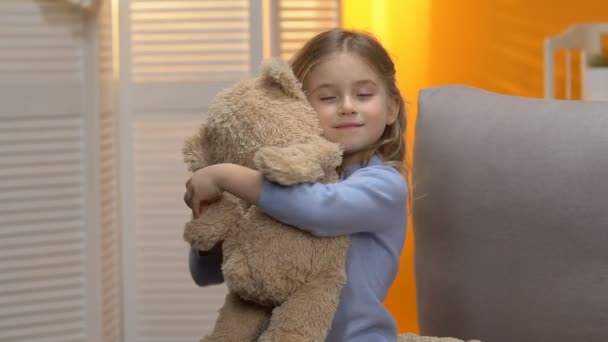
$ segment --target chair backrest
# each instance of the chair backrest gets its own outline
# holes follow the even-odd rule
[[[580,76],[584,78],[586,66],[586,56],[600,54],[602,51],[602,37],[608,34],[608,23],[586,23],[572,26],[559,35],[545,38],[544,43],[544,97],[548,99],[555,99],[555,50],[564,50],[565,54],[565,87],[566,99],[572,99],[572,76],[571,57],[573,49],[580,49],[581,53]],[[581,94],[585,95],[584,80],[581,84]]]
[[[605,342],[608,338],[608,158],[608,105],[604,102],[533,99],[500,95],[466,87],[427,88],[420,94],[414,155],[412,206],[413,214],[418,315],[421,335],[446,336],[490,342]]]

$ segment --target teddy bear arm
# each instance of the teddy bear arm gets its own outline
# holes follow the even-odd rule
[[[314,139],[307,143],[294,144],[286,147],[264,147],[259,149],[254,156],[254,165],[260,171],[271,181],[284,185],[291,185],[306,182],[315,182],[320,180],[328,173],[333,172],[340,164],[342,160],[342,149],[337,145],[320,137]]]
[[[184,161],[186,164],[189,171],[193,172],[201,168],[208,166],[209,164],[207,160],[203,146],[203,142],[205,134],[207,127],[207,123],[202,123],[200,127],[198,132],[192,136],[188,137],[184,142],[182,149],[182,153]]]
[[[221,199],[205,207],[200,216],[188,222],[185,227],[183,236],[185,241],[189,243],[195,249],[206,251],[210,250],[220,242],[224,240],[230,229],[236,225],[243,215],[243,209],[239,199],[226,193],[222,195]]]

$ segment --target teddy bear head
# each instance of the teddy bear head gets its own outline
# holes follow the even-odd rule
[[[257,169],[254,156],[259,149],[265,147],[284,147],[296,144],[310,143],[322,135],[317,115],[307,99],[301,85],[288,65],[278,60],[269,60],[262,65],[261,72],[258,77],[241,81],[216,95],[209,108],[207,117],[196,135],[186,140],[183,151],[185,162],[191,172],[208,165],[220,163],[233,163]],[[332,164],[339,163],[341,156],[335,157],[336,153],[332,153]]]

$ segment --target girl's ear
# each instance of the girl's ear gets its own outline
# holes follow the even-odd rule
[[[393,124],[396,120],[397,119],[400,108],[400,100],[396,97],[391,97],[393,98],[389,99],[388,108],[387,125]]]
[[[307,100],[301,84],[296,77],[288,64],[277,59],[271,59],[263,63],[261,70],[260,81],[264,87],[276,88],[280,90],[288,96],[301,100]]]

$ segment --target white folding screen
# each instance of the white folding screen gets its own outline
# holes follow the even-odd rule
[[[224,285],[198,289],[193,283],[187,270],[187,247],[181,237],[184,223],[190,216],[182,200],[184,183],[188,176],[180,154],[181,145],[185,137],[193,133],[204,117],[210,100],[217,92],[242,78],[255,74],[263,58],[264,34],[264,8],[274,6],[285,7],[289,0],[273,4],[260,1],[176,1],[133,0],[120,3],[120,73],[121,179],[123,195],[123,235],[125,336],[127,341],[193,341],[211,329],[224,298],[226,290]],[[314,8],[328,9],[330,1],[299,1],[310,12],[302,22],[310,21]],[[302,40],[330,26],[325,20],[325,26],[312,23]],[[337,26],[337,14],[332,26]]]
[[[276,0],[271,3],[271,16],[275,18],[272,22],[272,54],[278,56],[287,61],[306,41],[317,33],[339,26],[341,16],[340,1],[332,0]]]
[[[100,200],[98,205],[99,225],[100,236],[99,241],[100,279],[101,341],[106,342],[120,341],[122,334],[122,311],[121,288],[122,283],[121,262],[121,231],[119,211],[120,202],[118,173],[120,149],[118,132],[117,91],[118,74],[117,61],[117,48],[114,44],[117,28],[114,21],[118,18],[113,14],[111,1],[101,1],[98,6],[98,13],[95,17],[90,28],[94,36],[93,46],[96,47],[97,63],[97,82],[96,91],[98,95],[96,103],[98,120],[99,158],[98,195]]]
[[[99,265],[97,257],[95,154],[96,140],[90,133],[94,132],[96,123],[92,115],[92,95],[85,91],[93,82],[84,71],[91,66],[92,57],[84,18],[77,9],[55,0],[2,0],[0,4],[0,130],[0,341],[91,341],[89,336],[99,336]]]
[[[218,286],[201,289],[195,286],[188,273],[188,248],[182,238],[183,226],[190,216],[182,198],[187,175],[180,151],[184,137],[194,133],[203,118],[211,97],[221,89],[250,74],[251,42],[261,41],[260,30],[250,28],[250,13],[259,13],[246,0],[232,1],[170,1],[133,0],[121,2],[119,9],[120,65],[119,104],[121,135],[121,189],[123,193],[123,240],[125,341],[194,341],[210,329],[225,295],[225,287]]]
[[[182,239],[183,226],[190,216],[181,198],[188,175],[181,157],[181,145],[185,137],[193,133],[204,118],[210,99],[219,91],[242,78],[256,73],[261,61],[271,53],[287,59],[297,46],[318,32],[339,25],[339,1],[235,0],[98,0],[93,13],[57,0],[0,0],[0,148],[0,341],[195,341],[211,328],[226,291],[224,286],[198,288],[188,274],[188,246]]]

